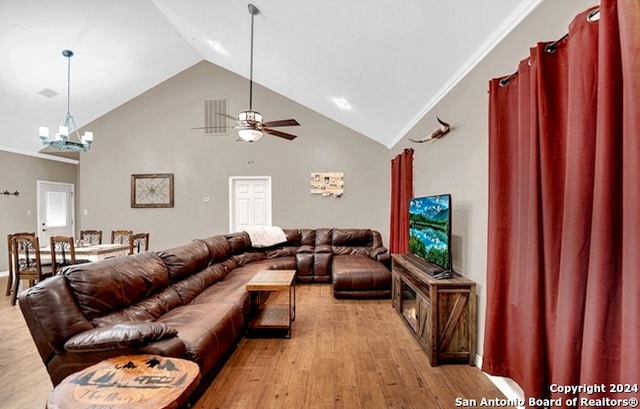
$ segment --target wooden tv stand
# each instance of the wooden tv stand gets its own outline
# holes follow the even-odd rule
[[[402,317],[428,355],[431,366],[436,366],[443,363],[463,363],[474,364],[476,344],[476,283],[464,277],[458,275],[450,279],[436,279],[423,271],[422,269],[405,259],[402,254],[392,254],[392,305]]]

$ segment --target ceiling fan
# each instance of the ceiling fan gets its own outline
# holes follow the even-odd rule
[[[215,113],[218,115],[223,116],[237,122],[237,126],[232,128],[238,129],[238,134],[241,139],[247,142],[255,142],[259,140],[263,134],[267,134],[290,140],[294,140],[297,136],[292,134],[273,129],[271,129],[276,127],[297,126],[301,125],[294,119],[288,119],[263,122],[263,116],[252,108],[253,86],[253,48],[254,16],[259,14],[260,10],[253,4],[248,4],[248,9],[251,16],[251,43],[250,66],[249,91],[249,109],[239,113],[237,118],[223,113]],[[195,129],[208,129],[209,127]]]

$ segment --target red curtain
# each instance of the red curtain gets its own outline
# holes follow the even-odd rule
[[[550,43],[541,43],[531,50],[530,57],[520,63],[516,74],[507,80],[495,79],[490,82],[489,121],[489,217],[487,279],[487,305],[484,346],[483,371],[512,378],[524,389],[526,398],[562,398],[563,406],[569,406],[568,398],[609,399],[638,398],[638,393],[611,392],[609,384],[640,384],[640,221],[640,30],[640,7],[637,0],[602,0],[601,6],[579,14],[570,25],[568,37],[549,49]],[[551,385],[605,385],[604,391],[590,394],[585,391],[567,395],[554,393]],[[599,20],[588,17],[599,9]]]
[[[413,195],[413,149],[404,149],[404,151],[396,156],[391,162],[391,207],[390,228],[389,251],[392,253],[407,253],[409,250],[408,240],[409,218],[408,210],[409,200]]]

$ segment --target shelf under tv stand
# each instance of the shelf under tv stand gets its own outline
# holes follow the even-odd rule
[[[436,366],[442,363],[463,363],[474,364],[476,344],[476,283],[462,276],[456,275],[450,279],[436,279],[417,265],[407,260],[404,255],[394,254],[392,258],[392,305],[403,318],[408,327],[412,331],[427,354],[431,365]]]

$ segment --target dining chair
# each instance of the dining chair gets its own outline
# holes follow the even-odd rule
[[[80,230],[80,239],[85,245],[89,245],[102,244],[102,230]]]
[[[129,239],[132,233],[132,231],[128,230],[113,230],[111,233],[111,243],[114,244],[129,244]]]
[[[130,235],[129,244],[129,254],[141,253],[141,252],[149,250],[149,233],[138,233]]]
[[[13,252],[12,249],[12,237],[15,235],[20,235],[29,234],[33,235],[36,233],[30,232],[20,232],[7,235],[8,254],[8,275],[5,296],[9,296],[11,294],[14,277]]]
[[[28,234],[14,234],[11,240],[12,246],[14,273],[13,287],[11,294],[11,304],[15,305],[20,282],[22,280],[28,280],[30,286],[55,274],[51,264],[42,264],[40,256],[40,249],[38,237],[34,234],[30,233]]]
[[[51,259],[53,271],[57,272],[61,270],[62,268],[70,265],[86,263],[90,262],[90,260],[76,259],[75,247],[74,242],[74,238],[70,236],[59,235],[57,236],[51,236],[50,239]]]

